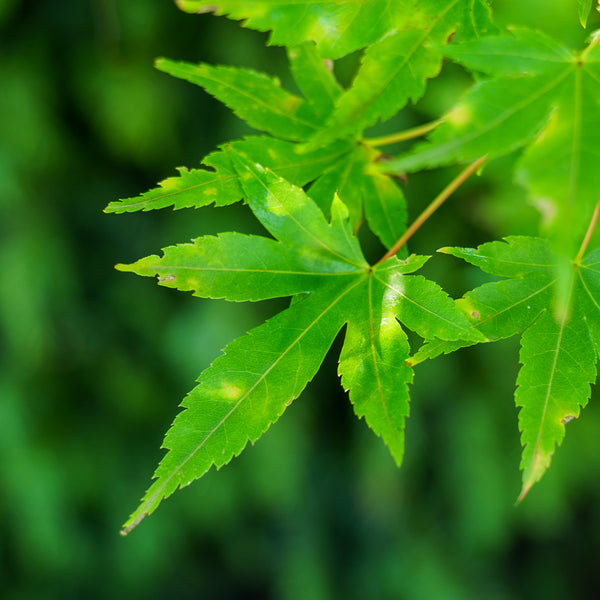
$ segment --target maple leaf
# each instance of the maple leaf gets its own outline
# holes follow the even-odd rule
[[[311,149],[340,138],[356,135],[379,120],[385,120],[393,116],[410,101],[415,102],[425,93],[427,80],[439,74],[443,58],[441,47],[453,34],[460,39],[477,38],[493,29],[489,8],[486,1],[442,0],[435,2],[415,2],[407,12],[410,16],[366,50],[362,58],[360,67],[350,87],[337,99],[335,109],[329,118],[325,127],[315,134],[310,142],[302,145],[302,149]]]
[[[531,196],[551,206],[555,219],[550,229],[557,240],[555,246],[565,256],[572,256],[589,220],[600,190],[600,146],[596,143],[600,130],[600,49],[598,35],[584,51],[575,53],[543,33],[528,29],[514,28],[511,35],[489,36],[482,39],[448,46],[442,50],[447,56],[471,69],[485,74],[490,77],[479,81],[447,115],[443,124],[432,132],[428,141],[417,145],[406,155],[397,157],[381,168],[385,172],[408,172],[466,161],[486,153],[490,157],[504,155],[524,146],[522,155],[516,164],[516,178],[528,189]]]
[[[227,346],[221,356],[199,376],[198,384],[181,404],[186,409],[177,416],[163,443],[168,452],[155,472],[155,481],[124,528],[126,533],[175,490],[202,476],[213,465],[221,467],[242,451],[249,441],[255,442],[301,392],[315,374],[339,331],[348,325],[338,369],[356,412],[387,444],[396,463],[401,463],[404,444],[404,423],[409,411],[408,384],[413,380],[412,368],[406,364],[410,349],[401,323],[424,338],[484,340],[438,285],[414,274],[429,258],[413,255],[405,260],[392,257],[374,266],[368,265],[348,223],[348,211],[340,199],[334,196],[329,223],[316,204],[301,190],[231,148],[228,152],[251,211],[274,238],[230,233],[199,238],[190,243],[166,248],[162,257],[150,256],[130,265],[120,265],[118,269],[148,276],[158,275],[160,285],[190,291],[198,296],[236,301],[254,301],[287,296],[297,297],[291,306]]]
[[[331,0],[316,4],[307,0],[265,0],[249,3],[241,3],[236,0],[218,0],[212,3],[202,0],[176,0],[177,5],[186,12],[193,13],[213,12],[218,15],[225,15],[232,19],[244,21],[244,26],[263,31],[271,31],[270,44],[292,46],[307,40],[315,41],[322,56],[334,59],[373,44],[387,35],[401,30],[421,28],[426,29],[433,24],[426,19],[434,19],[433,23],[437,24],[437,17],[451,11],[459,11],[467,16],[469,25],[474,30],[489,22],[490,16],[487,0]]]
[[[414,102],[424,94],[427,79],[439,74],[443,56],[438,47],[454,35],[459,39],[478,37],[494,29],[487,0],[339,0],[315,4],[300,0],[276,0],[248,3],[224,0],[213,3],[195,0],[179,0],[178,5],[187,12],[201,12],[214,11],[220,15],[224,14],[234,19],[243,19],[246,26],[265,31],[272,30],[270,43],[291,46],[307,40],[315,41],[320,56],[335,59],[361,48],[368,47],[362,58],[362,64],[350,88],[335,99],[335,107],[325,127],[321,127],[301,149],[305,151],[327,144],[336,139],[355,137],[368,127],[395,114],[410,100]]]
[[[157,68],[198,85],[227,105],[251,126],[278,137],[256,136],[230,143],[232,147],[296,185],[304,186],[312,182],[310,195],[327,215],[334,192],[339,194],[349,209],[351,228],[356,230],[364,218],[385,247],[390,248],[406,228],[406,202],[401,189],[393,179],[372,168],[382,153],[357,141],[334,141],[321,148],[299,155],[297,141],[307,140],[324,125],[341,91],[337,82],[317,53],[312,42],[288,50],[291,71],[305,98],[300,97],[282,89],[278,80],[248,69],[175,62],[164,59],[157,60]],[[208,169],[179,169],[179,177],[168,178],[156,188],[138,197],[111,203],[105,211],[118,213],[169,207],[179,208],[204,206],[214,203],[221,206],[239,201],[243,195],[238,176],[225,149],[205,157],[204,164]]]
[[[444,248],[439,251],[461,258],[488,273],[508,279],[487,283],[467,293],[457,303],[475,327],[491,342],[521,334],[520,368],[515,395],[516,405],[521,408],[519,415],[519,427],[524,448],[521,463],[523,474],[522,498],[548,468],[556,445],[561,443],[565,434],[565,423],[579,415],[581,407],[585,406],[591,394],[590,384],[596,381],[596,363],[600,349],[600,247],[580,259],[575,259],[569,266],[567,295],[569,310],[556,313],[553,300],[558,282],[557,269],[559,262],[549,241],[538,238],[511,236],[500,242],[485,243],[477,248]],[[433,341],[428,343],[408,362],[413,365],[443,353],[451,352],[470,343]]]
[[[212,2],[201,0],[176,0],[177,5],[186,12],[193,13],[213,12],[218,15],[225,15],[232,19],[244,21],[244,26],[261,31],[271,31],[270,43],[276,45],[293,46],[308,40],[316,42],[321,55],[330,58],[338,58],[373,43],[395,27],[405,16],[406,0],[330,0],[316,4],[308,0],[265,0],[254,2],[239,2],[235,0],[219,0]]]

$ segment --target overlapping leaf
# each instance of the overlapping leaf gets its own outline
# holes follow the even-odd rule
[[[522,496],[539,480],[549,465],[556,446],[564,438],[566,422],[577,416],[590,397],[590,385],[596,381],[596,362],[600,345],[600,249],[591,252],[582,261],[571,263],[568,293],[569,310],[556,313],[553,309],[554,288],[557,283],[557,260],[548,241],[530,237],[508,237],[506,241],[484,244],[477,249],[445,248],[443,252],[459,257],[491,274],[508,278],[501,281],[485,284],[466,294],[458,303],[474,326],[491,341],[522,334],[520,359],[522,366],[517,380],[516,403],[520,408],[519,423],[524,450],[522,458],[523,482]],[[409,362],[415,364],[423,360],[468,344],[463,342],[431,342]]]
[[[386,120],[398,112],[410,100],[415,102],[424,94],[427,79],[438,76],[443,56],[439,48],[455,33],[461,39],[477,38],[493,28],[487,4],[484,0],[444,0],[435,2],[416,2],[409,8],[410,18],[368,48],[363,56],[361,66],[350,88],[339,99],[326,127],[314,135],[312,141],[302,147],[313,148],[336,139],[358,134],[379,120]]]
[[[193,243],[166,248],[163,257],[151,256],[119,269],[149,276],[158,275],[160,285],[191,291],[198,296],[242,301],[301,295],[290,307],[226,347],[223,355],[201,374],[197,386],[183,402],[184,411],[178,415],[163,444],[169,451],[155,473],[156,480],[125,527],[128,531],[176,489],[203,475],[213,464],[219,468],[241,452],[249,441],[254,442],[283,412],[286,406],[297,397],[315,374],[338,332],[348,324],[339,370],[357,412],[384,439],[397,463],[402,460],[404,420],[408,414],[408,385],[412,379],[412,369],[404,363],[410,354],[406,336],[398,320],[426,339],[483,339],[438,285],[412,273],[424,264],[428,257],[414,256],[402,261],[395,257],[373,267],[367,265],[357,240],[349,226],[347,209],[337,197],[332,202],[330,223],[305,192],[230,149],[231,160],[252,212],[275,239],[231,233],[196,239]]]
[[[218,0],[214,2],[207,2],[203,0],[176,0],[179,7],[183,10],[190,13],[214,12],[218,15],[225,15],[234,20],[243,20],[245,26],[261,31],[271,31],[270,43],[276,45],[293,46],[308,40],[316,42],[322,56],[334,59],[371,44],[396,27],[410,16],[407,7],[414,3],[406,0],[329,0],[318,4],[308,0],[261,0],[254,2],[240,2],[236,0]]]
[[[306,97],[302,98],[282,89],[278,80],[247,69],[198,65],[161,60],[156,63],[160,69],[201,86],[229,107],[252,126],[277,137],[262,136],[234,142],[230,145],[299,187],[312,182],[311,195],[327,214],[334,192],[338,193],[350,210],[350,222],[354,231],[365,217],[372,230],[387,248],[404,232],[406,220],[406,203],[401,189],[393,179],[370,168],[380,155],[378,151],[353,141],[338,141],[301,155],[297,153],[297,141],[307,140],[323,126],[341,92],[336,80],[316,52],[313,44],[307,43],[289,50],[291,72]],[[208,156],[203,163],[210,169],[180,170],[180,176],[168,179],[140,197],[123,200],[109,205],[107,212],[125,212],[156,209],[171,206],[175,208],[198,207],[214,203],[221,205],[237,202],[243,197],[237,174],[225,149]]]
[[[271,43],[292,46],[306,40],[314,40],[321,55],[330,58],[338,58],[356,49],[367,47],[361,66],[351,88],[340,96],[326,126],[313,133],[311,141],[301,147],[306,151],[329,143],[335,140],[360,135],[364,129],[397,113],[409,100],[416,101],[425,92],[426,80],[437,75],[443,58],[439,48],[455,33],[459,39],[477,38],[493,29],[487,0],[341,0],[319,4],[285,0],[242,3],[230,0],[221,0],[214,4],[193,0],[182,0],[178,5],[188,12],[215,11],[235,19],[244,19],[246,25],[263,31],[272,30]]]
[[[383,168],[387,172],[404,172],[468,161],[483,154],[498,156],[525,146],[525,150],[517,165],[517,177],[529,189],[532,196],[550,204],[557,215],[555,225],[562,230],[564,252],[571,253],[576,239],[581,239],[597,199],[600,186],[600,146],[596,143],[600,132],[600,46],[592,44],[581,53],[573,53],[556,41],[542,33],[526,29],[515,29],[512,36],[489,36],[482,39],[449,46],[443,51],[446,55],[473,70],[482,72],[492,77],[476,84],[446,117],[445,123],[432,133],[428,142],[417,145],[413,151],[392,161]]]

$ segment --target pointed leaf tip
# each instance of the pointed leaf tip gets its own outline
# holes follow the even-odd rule
[[[587,23],[592,6],[592,0],[578,0],[579,6],[579,17],[580,23],[583,28],[587,28]]]
[[[136,516],[137,510],[123,526],[119,533],[121,536],[126,537],[131,531],[137,527],[140,523],[150,512],[145,512],[147,511],[141,513]]]

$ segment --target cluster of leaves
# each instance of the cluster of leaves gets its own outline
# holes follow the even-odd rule
[[[176,489],[203,475],[212,465],[221,467],[262,435],[313,378],[337,334],[346,328],[338,371],[356,412],[385,441],[398,465],[402,460],[413,367],[422,361],[470,345],[521,335],[520,369],[516,393],[522,444],[523,496],[547,469],[556,446],[564,438],[565,422],[577,416],[590,397],[600,346],[600,249],[587,252],[598,213],[600,131],[600,38],[594,35],[585,50],[574,52],[541,32],[527,29],[497,30],[487,0],[333,0],[323,3],[270,0],[256,2],[179,0],[179,7],[188,12],[218,12],[271,35],[270,43],[287,46],[290,69],[302,97],[283,89],[277,79],[248,69],[158,60],[157,68],[202,87],[262,134],[228,143],[204,159],[204,169],[182,170],[142,196],[109,204],[108,212],[229,205],[242,199],[272,237],[224,233],[165,248],[162,256],[150,256],[118,269],[157,278],[160,285],[235,302],[291,297],[291,306],[232,343],[199,378],[164,440],[167,452],[142,503],[125,525],[126,533]],[[473,163],[435,200],[429,213],[484,161],[520,150],[515,176],[547,213],[540,238],[514,236],[473,248],[441,249],[503,280],[486,283],[454,302],[437,283],[415,274],[430,257],[405,253],[405,243],[424,217],[407,230],[406,200],[398,181],[403,173],[464,163]],[[440,121],[383,138],[363,138],[363,130],[398,113],[409,102],[418,101],[446,58],[461,64],[476,76],[476,83]],[[362,49],[362,61],[350,86],[344,90],[335,78],[330,62]],[[388,250],[375,265],[367,264],[356,234],[360,227],[368,227]],[[396,157],[385,157],[379,147],[429,133],[428,139]],[[424,338],[423,346],[412,356],[404,327]],[[579,17],[585,26],[592,2],[579,0]]]

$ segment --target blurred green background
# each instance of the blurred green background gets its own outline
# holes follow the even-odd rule
[[[200,235],[225,230],[257,230],[243,207],[115,216],[102,213],[107,202],[141,193],[182,165],[194,168],[216,145],[251,132],[201,90],[153,70],[154,57],[248,66],[275,74],[291,86],[283,49],[264,46],[267,37],[211,15],[188,16],[167,1],[65,0],[60,3],[0,0],[0,452],[0,596],[4,599],[157,599],[168,598],[313,600],[346,599],[468,600],[600,598],[597,570],[600,553],[600,408],[592,401],[581,419],[573,422],[549,472],[518,508],[513,505],[519,490],[519,438],[512,394],[519,362],[517,340],[470,350],[417,367],[404,467],[397,471],[382,442],[355,418],[336,377],[336,347],[305,393],[261,440],[220,472],[212,472],[166,502],[125,539],[118,535],[120,527],[141,496],[162,453],[159,445],[183,395],[224,345],[277,310],[281,304],[238,305],[202,300],[157,286],[151,280],[118,273],[112,267]],[[537,216],[506,174],[515,157],[497,161],[436,215],[413,241],[412,249],[426,254],[445,244],[475,244],[511,233],[536,233]],[[538,26],[579,48],[586,35],[578,25],[575,0],[515,2],[496,2],[501,22]],[[447,65],[416,110],[405,111],[392,126],[435,118],[471,80],[459,67]],[[482,279],[451,257],[436,256],[427,271],[457,297]],[[446,171],[414,176],[407,187],[413,217],[454,175]],[[339,64],[340,77],[348,82],[356,56]]]

